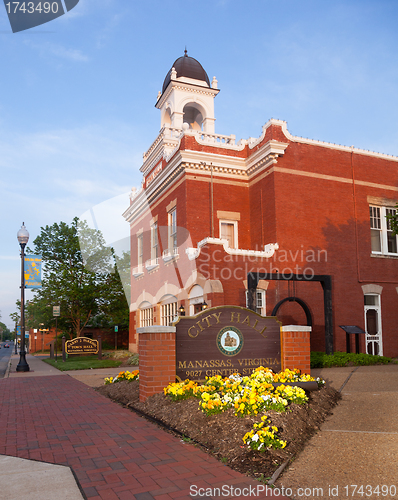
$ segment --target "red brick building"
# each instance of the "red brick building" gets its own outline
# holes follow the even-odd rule
[[[186,54],[175,61],[165,80],[156,104],[161,113],[161,129],[156,139],[144,155],[142,188],[132,193],[130,205],[124,215],[131,228],[132,295],[129,349],[136,351],[136,327],[158,324],[169,324],[182,306],[186,314],[193,315],[206,305],[246,305],[247,274],[251,271],[278,274],[286,280],[260,280],[257,291],[257,312],[269,316],[279,302],[290,297],[276,311],[283,324],[307,324],[308,312],[312,323],[311,350],[325,350],[325,323],[323,291],[320,283],[307,280],[291,281],[292,275],[331,275],[332,285],[333,349],[346,351],[346,334],[338,325],[357,325],[368,332],[360,337],[361,352],[398,356],[398,330],[396,316],[398,305],[398,258],[397,237],[392,235],[385,216],[393,211],[398,199],[398,157],[293,136],[287,129],[286,122],[272,119],[265,124],[259,137],[236,141],[234,136],[215,134],[214,98],[219,92],[215,76],[211,83],[200,63]]]
[[[128,349],[128,332],[125,330],[118,331],[115,340],[115,332],[110,329],[104,329],[93,327],[89,327],[85,326],[82,336],[97,340],[101,337],[103,348],[104,349],[114,348],[116,344],[118,348]],[[38,329],[29,328],[29,352],[32,353],[43,351],[49,351],[51,342],[55,341],[56,335],[56,331],[55,327],[50,327],[52,328]],[[59,339],[63,332],[58,329],[57,333]],[[70,339],[69,335],[65,334],[66,340]]]

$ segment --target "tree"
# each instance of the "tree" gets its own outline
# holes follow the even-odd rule
[[[9,329],[4,323],[0,322],[0,335],[2,340],[13,340],[13,335]]]
[[[60,328],[70,329],[77,337],[81,336],[83,329],[91,319],[107,310],[107,306],[111,300],[116,300],[114,290],[109,284],[114,281],[114,260],[112,250],[105,246],[104,239],[100,231],[88,227],[87,223],[74,218],[70,226],[63,222],[41,228],[41,233],[34,241],[35,249],[28,252],[42,255],[42,288],[35,290],[35,297],[27,305],[29,324],[36,323],[44,323],[47,327],[52,318],[52,306],[61,305],[61,316],[58,323]],[[117,300],[124,300],[123,307],[128,310],[126,299],[119,294]],[[119,281],[119,289],[123,289]]]

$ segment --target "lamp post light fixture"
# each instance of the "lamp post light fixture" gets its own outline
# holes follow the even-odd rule
[[[181,303],[181,307],[180,305],[179,310],[180,316],[185,316],[185,310],[183,305]]]
[[[206,310],[208,306],[208,304],[204,301],[202,305],[202,310]]]
[[[20,355],[20,359],[16,369],[17,372],[26,372],[30,370],[29,366],[26,360],[25,353],[25,286],[24,261],[25,254],[24,253],[25,247],[29,239],[29,234],[23,222],[21,229],[17,232],[17,238],[21,248],[21,338]]]

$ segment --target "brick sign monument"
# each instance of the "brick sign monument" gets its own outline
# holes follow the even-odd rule
[[[304,373],[310,373],[310,327],[293,325],[281,326],[275,317],[264,317],[248,309],[234,306],[221,306],[207,309],[192,317],[179,317],[173,326],[150,326],[137,329],[139,340],[140,401],[144,401],[151,395],[162,392],[169,383],[178,380],[204,380],[206,376],[220,375],[224,377],[236,372],[248,376],[258,365],[270,368],[275,372],[288,368],[298,368]]]

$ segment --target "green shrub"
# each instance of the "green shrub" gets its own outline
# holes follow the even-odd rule
[[[128,364],[134,366],[138,366],[139,364],[139,357],[138,353],[134,353],[129,357]]]
[[[344,366],[351,365],[360,366],[380,364],[387,364],[391,362],[392,358],[381,356],[375,356],[368,354],[360,353],[360,354],[340,352],[336,352],[332,355],[329,355],[323,352],[311,352],[311,368],[320,368],[336,366]]]

